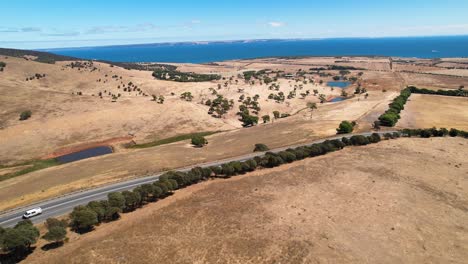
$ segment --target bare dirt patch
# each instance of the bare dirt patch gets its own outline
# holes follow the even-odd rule
[[[70,263],[152,263],[157,262],[168,263],[314,263],[320,262],[349,263],[464,263],[468,257],[468,189],[467,141],[459,138],[416,139],[412,138],[381,142],[372,146],[350,148],[321,157],[309,159],[269,170],[263,170],[227,180],[210,181],[179,191],[172,197],[126,215],[119,222],[102,225],[95,231],[79,237],[74,237],[62,248],[45,253],[38,250],[27,259],[25,263],[62,263],[65,258]]]

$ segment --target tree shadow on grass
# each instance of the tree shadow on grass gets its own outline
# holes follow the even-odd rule
[[[64,245],[64,242],[62,241],[58,241],[60,242],[53,242],[45,245],[40,248],[44,251],[48,251],[49,250],[58,248]]]
[[[18,263],[22,261],[27,258],[28,255],[30,254],[34,251],[36,247],[29,247],[29,248],[21,250],[15,252],[7,253],[0,253],[0,263],[3,264],[9,264]]]

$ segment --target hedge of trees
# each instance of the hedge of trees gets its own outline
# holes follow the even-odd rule
[[[416,136],[424,138],[437,137],[444,137],[448,135],[448,136],[453,137],[459,137],[468,138],[468,131],[459,130],[453,128],[449,130],[445,128],[439,128],[441,129],[433,128],[430,128],[426,129],[403,129],[401,132],[403,136],[412,137]]]
[[[464,90],[463,88],[460,88],[456,90],[432,90],[424,88],[418,88],[414,86],[409,86],[411,87],[407,87],[410,89],[411,93],[424,94],[436,95],[451,96],[455,96],[468,97],[468,90]]]
[[[151,184],[145,184],[138,187],[131,191],[118,192],[108,193],[108,200],[96,201],[92,201],[85,205],[75,207],[70,215],[71,220],[70,224],[73,230],[79,233],[89,232],[97,225],[104,222],[109,222],[119,219],[121,213],[130,212],[148,203],[157,201],[171,195],[173,191],[180,189],[210,178],[217,177],[226,178],[242,174],[253,171],[259,168],[272,168],[280,165],[309,157],[314,157],[338,150],[350,145],[359,146],[379,142],[381,139],[379,135],[375,133],[370,136],[355,135],[350,138],[327,140],[322,143],[313,144],[309,146],[303,146],[292,149],[288,149],[277,153],[269,152],[262,156],[258,156],[252,159],[244,161],[235,161],[216,166],[207,167],[203,168],[199,167],[194,168],[187,172],[173,171],[168,172],[160,176],[158,180]]]
[[[394,99],[392,103],[389,105],[389,109],[383,114],[379,118],[379,125],[390,127],[394,127],[400,118],[400,114],[401,110],[403,110],[406,103],[409,97],[412,93],[423,94],[439,95],[448,96],[455,96],[468,97],[468,91],[463,90],[463,86],[456,90],[431,90],[424,88],[418,88],[414,86],[409,86],[401,91],[400,95]]]
[[[196,167],[187,172],[173,171],[165,173],[152,183],[144,184],[130,191],[117,192],[109,193],[106,200],[92,201],[87,204],[75,207],[70,215],[70,228],[79,233],[88,232],[101,223],[114,221],[120,218],[120,214],[133,211],[148,203],[155,202],[171,195],[174,191],[214,177],[227,178],[264,168],[270,168],[310,157],[314,157],[340,150],[348,146],[358,146],[376,143],[382,140],[380,134],[374,133],[369,136],[355,135],[349,138],[345,137],[338,139],[328,140],[310,145],[287,149],[277,153],[267,152],[263,155],[244,161],[233,161],[218,166],[204,167]],[[18,258],[31,252],[31,246],[38,240],[39,232],[28,219],[20,222],[13,228],[0,229],[0,248]],[[425,138],[429,137],[456,136],[468,138],[468,132],[455,129],[431,129],[405,129],[400,132],[386,133],[382,138],[391,139],[405,136],[409,137],[416,136]],[[46,225],[48,232],[42,237],[54,243],[61,243],[66,237],[66,222],[48,218]]]
[[[392,103],[389,104],[389,109],[383,114],[379,117],[379,119],[380,125],[390,127],[396,126],[395,125],[400,118],[400,114],[401,110],[403,110],[406,103],[408,99],[411,94],[411,89],[408,87],[401,91],[400,95],[395,98]]]
[[[215,74],[199,74],[191,72],[180,72],[180,71],[163,68],[160,68],[155,70],[152,75],[157,79],[164,80],[170,80],[180,82],[202,82],[207,81],[220,80],[222,76]]]

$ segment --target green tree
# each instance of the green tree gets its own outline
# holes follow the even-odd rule
[[[308,110],[309,108],[311,115],[311,119],[312,117],[313,110],[317,109],[317,104],[314,102],[308,102],[307,105]]]
[[[99,223],[105,220],[106,213],[106,209],[104,207],[102,202],[100,201],[92,201],[88,203],[87,207],[95,212]]]
[[[0,239],[2,242],[2,247],[3,249],[12,253],[17,257],[23,256],[30,251],[30,246],[36,242],[40,234],[38,229],[33,225],[31,221],[25,220],[26,221],[21,221],[13,228],[8,228],[3,231],[2,239]]]
[[[49,228],[47,233],[43,236],[44,239],[51,242],[59,243],[63,241],[66,237],[67,232],[65,228],[62,226],[53,226]]]
[[[278,111],[273,111],[274,118],[277,119],[280,117],[280,112]]]
[[[32,112],[29,110],[27,110],[20,113],[20,119],[18,120],[22,120],[21,121],[29,119],[32,115]]]
[[[255,143],[254,152],[261,152],[268,151],[269,149],[267,145],[260,143],[256,144]]]
[[[207,144],[208,144],[208,141],[202,136],[198,135],[194,135],[191,139],[191,144],[197,147],[202,147]]]
[[[70,215],[71,221],[71,225],[74,230],[80,233],[82,232],[86,232],[92,230],[94,226],[98,223],[98,217],[96,212],[90,208],[85,206],[79,206],[75,207]]]
[[[269,115],[265,115],[263,116],[262,117],[263,123],[266,123],[270,121],[270,116]]]
[[[124,198],[125,202],[125,206],[124,210],[127,211],[132,211],[136,209],[140,204],[141,202],[141,197],[139,192],[127,191],[123,191],[122,194]]]
[[[348,121],[342,121],[340,124],[338,129],[337,130],[337,134],[342,134],[351,133],[353,131],[353,127],[354,127],[352,123]]]
[[[326,100],[326,98],[325,94],[320,94],[319,97],[320,103],[324,103]]]
[[[123,194],[119,192],[111,192],[113,193],[109,193],[108,196],[109,206],[118,208],[122,210],[125,208],[126,203],[125,198]]]

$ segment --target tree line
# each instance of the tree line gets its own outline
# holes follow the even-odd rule
[[[468,90],[464,90],[463,87],[458,88],[460,89],[454,90],[432,90],[424,88],[418,88],[414,86],[410,86],[409,88],[411,92],[411,93],[422,94],[438,95],[449,96],[453,96],[468,97]]]
[[[399,138],[400,136],[411,137],[417,136],[422,138],[452,136],[468,138],[468,131],[440,128],[430,128],[428,129],[404,129],[399,132],[385,133],[382,138],[378,133],[374,133],[369,136],[357,135],[330,140],[310,145],[287,149],[277,153],[271,152],[243,161],[233,161],[216,166],[204,167],[196,167],[187,172],[171,171],[165,173],[152,183],[144,184],[132,190],[109,193],[106,200],[92,201],[85,205],[76,206],[70,215],[70,223],[54,219],[48,219],[46,223],[48,231],[43,238],[54,243],[62,243],[66,236],[66,228],[68,224],[76,233],[83,233],[91,231],[99,224],[118,220],[121,214],[133,211],[149,203],[156,202],[169,196],[176,190],[213,178],[228,178],[264,168],[271,168],[307,158],[314,157],[340,150],[348,146],[358,146],[367,145],[390,139]],[[35,244],[40,235],[38,230],[28,219],[20,222],[13,228],[0,229],[0,249],[16,256],[23,256],[32,252],[31,245]],[[263,144],[257,144],[254,151],[267,151],[268,147]]]
[[[186,187],[211,178],[226,178],[247,173],[262,168],[271,168],[295,161],[310,157],[314,157],[342,149],[347,146],[357,146],[380,142],[381,138],[379,134],[375,133],[369,136],[355,135],[349,138],[344,137],[340,139],[328,140],[308,146],[303,146],[295,148],[291,148],[277,153],[271,152],[267,152],[263,155],[244,161],[234,161],[217,166],[205,167],[196,167],[187,172],[173,171],[167,172],[160,176],[158,180],[150,184],[145,184],[138,187],[131,191],[115,192],[108,194],[107,200],[96,201],[92,201],[85,205],[75,207],[70,215],[70,224],[73,230],[79,233],[89,232],[97,225],[104,222],[114,221],[120,218],[120,214],[132,211],[150,202],[155,202],[172,194],[175,190]],[[266,147],[261,150],[267,150]]]
[[[175,70],[163,68],[162,68],[154,70],[152,76],[157,79],[162,80],[170,80],[180,82],[203,82],[207,81],[220,80],[222,76],[215,74],[199,74],[191,72],[182,72]]]
[[[407,87],[400,92],[400,95],[395,98],[389,105],[389,109],[383,114],[378,118],[380,125],[389,127],[393,127],[397,123],[400,118],[400,114],[401,110],[403,110],[406,103],[408,99],[411,94],[411,89]]]
[[[409,86],[400,92],[400,95],[395,98],[389,105],[389,109],[383,114],[378,118],[378,125],[390,127],[394,127],[400,118],[400,113],[412,93],[421,94],[441,95],[446,96],[453,96],[468,97],[468,91],[464,91],[463,86],[456,90],[432,90],[424,88],[418,88],[414,86]]]

